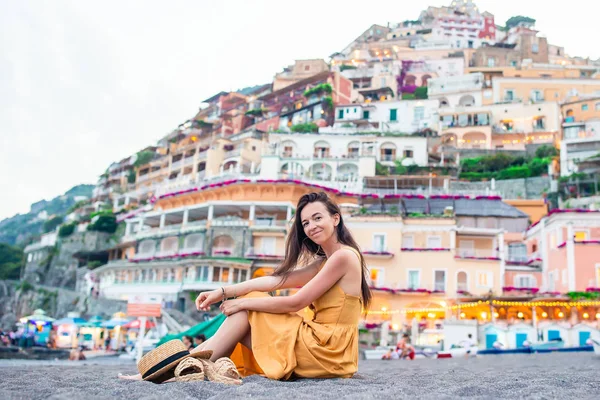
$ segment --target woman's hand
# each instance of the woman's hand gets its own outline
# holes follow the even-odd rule
[[[207,311],[211,305],[217,303],[223,299],[223,293],[221,289],[217,289],[211,291],[205,292],[201,292],[198,296],[195,302],[196,306],[199,311]]]
[[[244,303],[244,299],[235,299],[231,300],[228,300],[222,303],[220,307],[222,313],[228,316],[244,310],[243,303]]]

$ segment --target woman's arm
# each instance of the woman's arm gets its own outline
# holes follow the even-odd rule
[[[349,268],[357,267],[359,261],[352,251],[348,250],[340,250],[335,252],[316,276],[303,286],[298,292],[291,296],[285,296],[229,300],[223,303],[221,307],[222,311],[227,315],[243,310],[259,311],[273,313],[285,313],[296,312],[307,306],[321,296],[341,279],[345,275]]]
[[[306,267],[293,271],[283,283],[281,276],[266,276],[253,279],[236,284],[222,287],[227,298],[242,296],[253,291],[268,292],[280,289],[297,288],[306,284],[317,274],[319,265],[323,262],[323,258],[318,258],[307,265]],[[222,300],[223,296],[223,292],[220,288],[212,291],[200,293],[196,300],[197,309],[201,310],[206,309],[211,305]]]

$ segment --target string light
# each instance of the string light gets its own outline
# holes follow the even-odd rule
[[[543,318],[547,318],[548,314],[545,312],[543,312],[542,315]]]

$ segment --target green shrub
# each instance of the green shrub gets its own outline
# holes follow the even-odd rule
[[[346,70],[356,70],[357,68],[356,66],[352,65],[341,65],[340,68],[340,72],[342,72]]]
[[[412,100],[416,99],[416,97],[415,93],[402,93],[402,97],[400,97],[404,100]]]
[[[318,132],[318,126],[314,123],[310,123],[300,124],[294,125],[290,128],[292,132],[297,133],[303,133],[312,132],[310,133]]]
[[[417,100],[418,99],[428,99],[428,87],[426,86],[422,86],[424,87],[417,87],[415,90],[414,94]]]
[[[303,93],[304,97],[309,97],[316,94],[324,93],[331,94],[333,90],[331,85],[328,83],[322,83],[320,84],[307,90]]]
[[[88,269],[93,269],[97,268],[102,265],[103,265],[103,262],[96,260],[91,260],[93,261],[88,261],[87,264]]]
[[[512,166],[501,171],[497,175],[497,179],[501,180],[508,179],[526,178],[531,176],[531,172],[528,166],[524,165],[525,166]]]
[[[543,145],[536,150],[535,155],[536,158],[554,157],[558,155],[558,150],[553,146],[547,145]]]
[[[116,231],[117,227],[116,217],[113,215],[109,215],[103,214],[105,215],[98,215],[96,221],[88,225],[87,230],[90,231],[95,231],[104,232],[112,234]]]
[[[389,168],[382,165],[381,163],[377,162],[376,163],[376,175],[389,175]]]
[[[56,216],[52,218],[45,221],[43,225],[43,232],[45,233],[53,231],[59,226],[61,225],[63,221],[63,217],[61,216]]]
[[[75,223],[71,223],[63,225],[59,228],[58,235],[59,237],[64,238],[69,236],[74,232],[76,225]]]
[[[27,281],[23,281],[17,286],[17,290],[19,290],[23,293],[33,290],[35,288],[32,284]]]
[[[462,179],[470,181],[478,181],[485,180],[483,179],[489,180],[495,177],[495,174],[491,172],[463,172],[459,175],[459,179]]]

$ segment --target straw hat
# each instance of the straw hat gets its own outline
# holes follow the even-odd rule
[[[183,360],[190,357],[201,359],[209,359],[212,355],[212,350],[190,353],[184,343],[178,339],[174,339],[163,344],[154,349],[142,357],[138,364],[138,370],[142,376],[142,380],[150,381],[156,383],[161,383],[173,377],[175,367]]]

